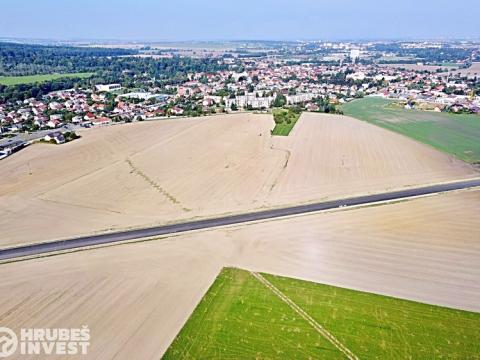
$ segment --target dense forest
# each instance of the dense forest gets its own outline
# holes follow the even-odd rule
[[[217,61],[212,59],[199,59],[178,57],[159,59],[125,56],[136,54],[133,50],[93,48],[83,48],[63,46],[46,46],[4,43],[0,43],[0,76],[13,76],[58,73],[87,72],[92,72],[96,74],[88,79],[59,79],[42,83],[17,85],[13,86],[0,85],[0,101],[8,101],[23,100],[30,97],[40,97],[51,91],[69,88],[76,86],[89,87],[101,83],[120,83],[127,87],[139,87],[147,81],[155,80],[155,84],[159,86],[174,83],[181,83],[187,80],[187,74],[194,72],[213,72],[224,69],[224,65],[219,65]]]
[[[86,72],[95,71],[98,66],[106,65],[110,57],[115,57],[136,54],[135,50],[80,47],[32,45],[2,42],[0,45],[0,76],[16,76],[42,74],[57,73],[80,72]]]

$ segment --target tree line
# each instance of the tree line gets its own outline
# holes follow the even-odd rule
[[[14,101],[32,97],[38,98],[52,91],[71,88],[78,86],[87,88],[100,83],[120,83],[126,87],[141,87],[147,83],[161,87],[167,84],[180,84],[188,80],[188,73],[206,72],[211,73],[225,69],[226,65],[220,64],[214,59],[202,59],[179,57],[157,59],[132,57],[135,52],[131,50],[48,46],[0,43],[0,75],[9,76],[45,74],[51,73],[92,72],[96,74],[88,79],[73,78],[52,80],[42,83],[14,85],[12,86],[0,85],[0,101]]]

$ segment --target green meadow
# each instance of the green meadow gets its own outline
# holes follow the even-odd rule
[[[0,76],[0,84],[9,86],[14,85],[26,84],[37,83],[49,81],[64,78],[86,78],[90,77],[95,73],[65,73],[63,74],[47,74],[43,75],[21,76]]]
[[[373,97],[369,97],[353,101],[342,106],[345,115],[351,116],[399,133],[443,151],[469,163],[480,163],[480,116],[471,114],[453,114],[428,111],[407,110],[394,105],[394,101]]]

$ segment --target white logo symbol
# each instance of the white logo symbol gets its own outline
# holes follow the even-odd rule
[[[16,350],[18,345],[18,340],[16,335],[11,329],[4,327],[0,327],[0,358],[4,358],[9,356],[13,354]]]

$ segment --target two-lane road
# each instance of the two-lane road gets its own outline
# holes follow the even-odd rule
[[[0,260],[5,260],[85,247],[118,242],[155,236],[165,235],[196,230],[212,228],[229,225],[296,215],[337,208],[371,204],[379,202],[404,199],[416,196],[433,194],[476,187],[480,187],[480,178],[453,183],[441,184],[384,193],[341,199],[318,203],[288,207],[248,213],[167,225],[141,229],[122,231],[49,242],[21,246],[0,250]]]

